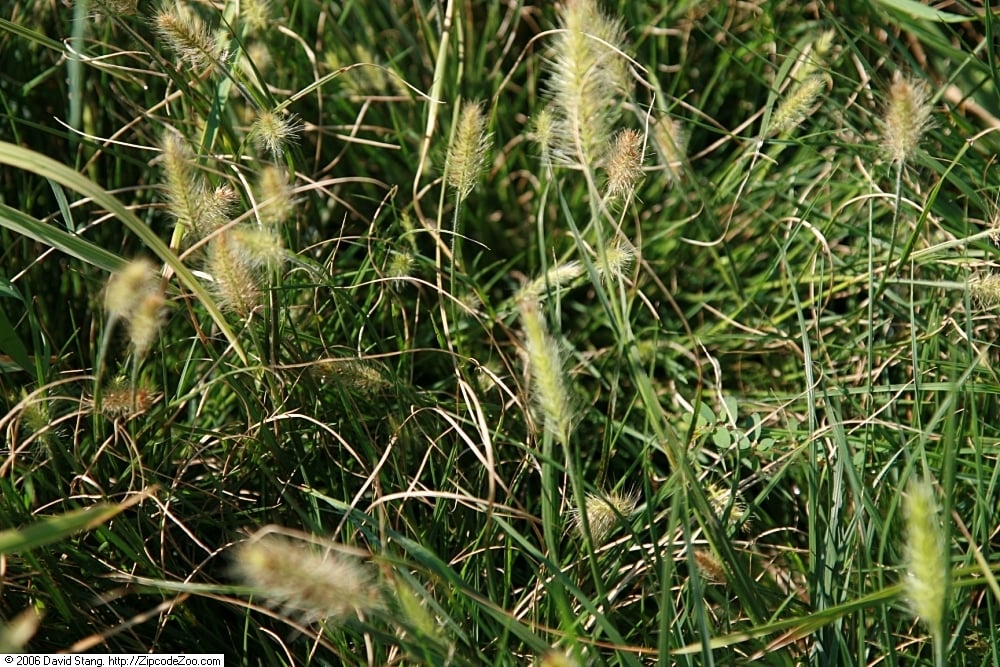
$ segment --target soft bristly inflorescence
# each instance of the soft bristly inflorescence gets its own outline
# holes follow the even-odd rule
[[[383,369],[375,362],[360,358],[342,358],[318,361],[313,368],[323,382],[330,381],[336,381],[342,387],[354,393],[370,396],[390,387],[391,383]]]
[[[542,298],[551,290],[558,290],[574,281],[585,273],[585,268],[581,262],[573,260],[549,268],[544,274],[525,284],[520,290],[517,295],[519,299],[537,300]]]
[[[606,196],[610,198],[626,198],[633,193],[642,176],[644,139],[641,133],[633,129],[626,129],[617,133],[614,138],[607,159],[605,167],[607,175]]]
[[[109,318],[120,319],[127,319],[132,316],[139,304],[145,296],[158,292],[159,278],[156,267],[150,260],[140,258],[131,261],[124,265],[121,270],[112,274],[105,289],[104,296],[105,309]]]
[[[826,84],[825,78],[818,74],[813,74],[798,82],[794,83],[777,106],[770,119],[764,135],[770,136],[784,134],[796,128],[805,120]]]
[[[989,274],[969,279],[968,288],[970,295],[975,302],[977,306],[983,309],[990,309],[1000,304],[1000,274]]]
[[[182,2],[177,2],[170,6],[165,6],[153,16],[153,27],[161,38],[183,63],[195,69],[204,69],[225,59],[224,50],[198,15]]]
[[[259,264],[246,249],[242,247],[237,236],[230,232],[221,233],[214,236],[208,250],[206,263],[208,271],[213,277],[213,291],[222,309],[244,318],[248,318],[260,304],[265,279],[259,268]]]
[[[631,244],[620,239],[611,243],[605,247],[604,258],[597,266],[597,270],[602,279],[606,281],[615,281],[622,280],[630,270],[635,260],[635,253]]]
[[[541,110],[533,117],[532,126],[532,130],[530,134],[531,139],[538,145],[543,165],[550,169],[553,165],[553,156],[552,152],[555,146],[555,139],[557,122],[552,109],[547,107]]]
[[[293,192],[286,172],[272,165],[268,165],[263,168],[258,176],[257,183],[258,206],[257,213],[258,219],[264,227],[273,227],[285,223],[291,218],[295,207]]]
[[[595,547],[605,543],[610,534],[617,525],[621,518],[627,519],[635,511],[638,495],[634,493],[623,494],[618,492],[612,492],[605,498],[592,493],[586,495],[584,508],[572,508],[571,513],[571,522],[576,533],[582,537],[584,533],[584,524],[585,520]]]
[[[936,641],[943,640],[944,619],[949,589],[950,570],[944,531],[940,521],[940,511],[932,482],[923,478],[910,483],[904,502],[904,512],[906,523],[905,564],[905,593],[913,612],[926,626]]]
[[[152,346],[163,323],[166,302],[163,294],[157,291],[146,295],[141,299],[128,322],[129,338],[135,353],[139,358],[144,357]]]
[[[230,239],[240,251],[240,260],[251,269],[258,272],[274,270],[285,260],[286,254],[281,237],[275,229],[267,227],[257,227],[249,225],[238,225],[228,231]]]
[[[251,33],[258,33],[267,29],[273,25],[272,20],[272,9],[270,0],[241,0],[240,7],[240,17]]]
[[[549,67],[548,91],[551,97],[553,116],[548,145],[554,157],[569,164],[591,167],[602,162],[606,154],[615,122],[620,115],[621,105],[616,96],[627,89],[629,78],[627,63],[620,51],[624,43],[624,33],[620,22],[610,18],[600,10],[595,0],[569,0],[563,7],[560,17],[561,29],[554,40],[552,60]]]
[[[520,318],[524,333],[529,375],[535,402],[538,406],[544,422],[545,429],[553,435],[557,441],[563,444],[568,443],[572,426],[572,413],[569,395],[565,385],[562,357],[557,341],[549,335],[538,301],[533,299],[523,299],[519,305]]]
[[[835,32],[828,31],[823,33],[811,44],[811,48],[794,73],[794,81],[786,89],[782,98],[772,114],[764,133],[765,137],[786,134],[797,128],[810,114],[823,89],[829,85],[830,77],[822,68],[826,57],[831,53]]]
[[[280,268],[287,255],[278,231],[269,227],[255,227],[248,225],[240,225],[214,235],[208,248],[206,266],[213,279],[213,289],[222,309],[246,318],[260,305],[264,289],[269,283],[269,275]]]
[[[243,543],[236,551],[234,562],[234,575],[283,613],[307,623],[319,621],[339,622],[361,613],[376,611],[382,608],[381,594],[373,571],[357,559],[332,550],[321,550],[313,545],[272,534],[268,534]]]
[[[176,224],[185,232],[196,227],[200,216],[200,205],[203,194],[204,187],[194,168],[194,160],[191,150],[179,134],[168,131],[162,142],[162,161],[164,172],[168,207],[170,212],[176,219]]]
[[[727,487],[712,483],[708,483],[706,489],[706,495],[710,505],[718,517],[727,520],[727,525],[731,528],[737,526],[747,517],[748,509],[740,494]]]
[[[401,289],[412,275],[415,264],[415,259],[412,253],[408,251],[391,251],[385,270],[386,277],[390,279],[394,288]]]
[[[155,340],[162,325],[164,308],[166,304],[157,270],[153,263],[145,259],[137,259],[128,263],[118,272],[111,276],[105,290],[105,307],[110,325],[119,320],[127,321],[130,342],[137,357],[144,357]]]
[[[162,164],[164,169],[167,209],[176,220],[175,238],[181,239],[191,230],[199,239],[226,223],[238,197],[234,189],[226,183],[210,190],[204,178],[197,170],[194,155],[186,141],[178,133],[170,131],[166,134],[162,142]]]
[[[710,549],[695,549],[692,553],[693,559],[698,570],[707,581],[714,583],[726,583],[727,577],[725,569],[721,562]]]
[[[297,117],[290,114],[285,115],[273,110],[264,110],[258,114],[250,129],[250,136],[258,150],[269,152],[275,159],[280,159],[289,145],[295,143],[302,131],[302,126]]]
[[[882,146],[887,157],[894,162],[903,163],[912,161],[923,135],[932,125],[932,107],[929,100],[928,86],[922,81],[905,76],[897,71],[890,86],[881,125],[882,133]]]
[[[479,104],[465,102],[461,110],[458,125],[452,137],[447,153],[445,169],[448,184],[453,188],[459,201],[464,200],[472,190],[484,169],[490,145],[490,136],[486,131],[486,119]]]
[[[100,405],[100,412],[109,419],[129,418],[147,411],[163,396],[154,386],[144,383],[134,388],[126,378],[119,377],[108,383],[103,389],[102,399]]]

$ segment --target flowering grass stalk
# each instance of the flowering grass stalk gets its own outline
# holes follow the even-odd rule
[[[569,396],[565,385],[562,356],[556,341],[549,333],[538,302],[528,299],[521,302],[519,309],[527,358],[527,365],[535,403],[538,405],[543,421],[545,430],[553,434],[558,443],[568,444],[572,429],[572,413]]]
[[[947,640],[945,626],[950,590],[950,565],[940,515],[940,510],[932,483],[927,478],[910,483],[905,500],[904,509],[906,524],[905,563],[906,561],[905,590],[911,610],[927,628],[934,644],[936,661],[939,666],[944,665],[944,651]]]

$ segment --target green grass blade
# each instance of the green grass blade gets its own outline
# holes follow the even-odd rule
[[[916,19],[942,23],[957,23],[969,21],[968,16],[942,11],[922,2],[915,0],[877,0],[877,2],[887,8]]]
[[[81,237],[44,222],[4,204],[0,203],[0,224],[10,230],[56,249],[64,253],[108,272],[118,271],[125,263],[125,259]]]
[[[0,142],[0,164],[7,164],[55,181],[85,196],[114,215],[133,233],[162,261],[173,270],[182,284],[194,294],[206,309],[219,329],[228,340],[236,353],[245,364],[248,360],[245,351],[216,303],[207,290],[177,256],[157,235],[119,200],[79,173],[46,156],[31,150],[5,142]],[[87,256],[97,257],[90,246],[86,246],[87,252],[80,258],[87,262]],[[54,237],[63,240],[67,237]]]
[[[17,334],[13,325],[8,318],[5,309],[0,306],[0,352],[9,356],[11,360],[25,372],[32,373],[33,369],[28,351],[23,342]],[[0,373],[5,369],[0,361]]]
[[[79,532],[91,529],[109,520],[140,501],[150,493],[146,492],[134,496],[128,500],[118,504],[100,503],[90,507],[71,511],[64,514],[43,519],[24,528],[7,530],[0,533],[0,554],[19,553],[59,541]]]

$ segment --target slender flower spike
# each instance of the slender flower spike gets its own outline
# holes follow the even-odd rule
[[[567,163],[588,165],[602,160],[608,148],[613,125],[623,108],[615,96],[628,89],[629,77],[627,63],[621,52],[625,41],[621,23],[603,14],[595,0],[567,0],[561,12],[561,28],[554,40],[548,87],[558,123],[551,144],[554,155]]]
[[[606,193],[608,197],[626,197],[631,195],[642,175],[643,151],[643,138],[640,132],[633,129],[626,129],[618,133],[613,140],[606,167],[607,177]]]
[[[901,163],[911,161],[923,136],[932,124],[932,107],[928,101],[929,93],[925,82],[905,77],[897,71],[889,89],[884,119],[881,121],[883,149],[891,161]]]
[[[241,17],[249,30],[254,33],[257,33],[265,30],[273,25],[271,16],[272,12],[271,3],[267,0],[244,0],[241,4]]]
[[[531,135],[532,140],[538,145],[543,163],[546,167],[551,167],[552,163],[552,150],[558,128],[556,118],[552,108],[546,107],[536,114],[533,120],[533,129]]]
[[[479,104],[465,103],[462,108],[458,125],[448,150],[446,161],[446,171],[448,184],[455,190],[459,201],[464,200],[474,187],[486,163],[486,158],[490,145],[490,136],[485,129],[486,120]]]
[[[709,483],[706,489],[706,494],[712,508],[720,519],[725,518],[730,528],[734,527],[747,517],[748,508],[745,502],[738,493],[734,494],[733,490],[725,486]]]
[[[996,274],[991,274],[975,278],[969,281],[968,286],[970,294],[978,306],[983,309],[989,309],[994,307],[1000,303],[1000,275]]]
[[[130,341],[137,357],[141,358],[149,351],[163,323],[163,312],[166,304],[155,265],[147,259],[138,259],[130,262],[120,271],[112,275],[105,290],[105,307],[110,327],[120,319],[127,321]]]
[[[274,227],[289,220],[294,212],[295,204],[291,185],[285,172],[273,166],[266,166],[262,170],[258,178],[257,190],[260,203],[258,214],[261,223],[267,227]]]
[[[557,342],[549,335],[537,300],[525,299],[520,303],[520,317],[524,331],[529,373],[536,401],[542,414],[546,430],[552,433],[557,441],[564,445],[568,443],[572,425],[572,416],[569,397],[563,377],[562,357]]]
[[[766,135],[771,136],[783,134],[797,128],[806,118],[826,83],[822,75],[814,74],[793,85],[782,101],[778,105],[771,117],[767,127]]]
[[[323,552],[310,545],[270,534],[244,543],[236,553],[234,567],[236,577],[252,588],[278,609],[307,623],[318,621],[335,622],[345,620],[360,612],[381,609],[381,598],[372,572],[355,559],[332,551]]]
[[[155,14],[153,18],[153,26],[162,39],[179,58],[183,62],[196,69],[204,69],[224,59],[223,50],[218,42],[211,34],[198,15],[179,2],[172,7],[166,7]]]
[[[249,317],[261,302],[264,279],[257,259],[242,246],[239,237],[230,230],[213,238],[207,252],[207,267],[214,280],[212,286],[221,308],[244,318]]]
[[[585,270],[583,264],[575,259],[549,268],[547,272],[522,287],[518,294],[519,299],[528,299],[539,300],[547,295],[547,290],[551,289],[555,291],[567,285],[584,274]]]
[[[692,554],[696,566],[706,580],[713,583],[726,583],[727,577],[724,567],[717,557],[708,549],[695,549]]]
[[[190,148],[176,132],[168,132],[162,141],[163,161],[168,209],[178,222],[175,234],[179,241],[187,232],[200,226],[200,205],[203,200],[205,188],[204,182],[196,172],[194,156]]]
[[[907,528],[905,550],[906,569],[905,590],[912,611],[927,627],[936,643],[944,641],[944,616],[948,597],[950,572],[944,534],[940,521],[940,512],[932,483],[928,479],[912,482],[904,501],[904,510]]]
[[[607,261],[606,267],[601,260],[598,264],[597,269],[602,278],[606,280],[623,280],[630,269],[635,259],[635,255],[632,248],[622,240],[618,240],[613,242],[606,247],[604,257]]]
[[[165,304],[164,296],[159,291],[145,295],[137,306],[129,322],[129,337],[136,355],[140,358],[144,357],[152,346],[163,323],[163,319]]]

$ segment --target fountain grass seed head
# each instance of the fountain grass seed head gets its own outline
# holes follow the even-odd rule
[[[447,182],[454,190],[459,201],[464,200],[472,190],[484,169],[491,141],[490,136],[486,131],[486,119],[479,104],[467,102],[462,106],[457,127],[454,132],[447,153],[445,168]]]
[[[524,299],[519,304],[520,318],[524,333],[524,341],[527,357],[527,368],[533,395],[542,417],[545,430],[550,432],[560,444],[567,444],[572,430],[572,413],[569,395],[565,383],[562,356],[558,343],[549,333],[538,301],[534,299]]]
[[[905,593],[912,611],[925,624],[935,641],[943,641],[945,616],[950,585],[950,569],[944,530],[941,524],[940,511],[932,482],[926,479],[913,481],[909,486],[904,501],[904,514],[906,523],[905,562],[906,572],[904,581]]]
[[[625,129],[617,133],[612,142],[605,166],[607,177],[605,196],[611,199],[627,199],[632,195],[642,176],[644,141],[643,135],[635,129]]]
[[[584,533],[584,521],[588,527],[595,547],[603,545],[614,529],[618,525],[620,520],[627,519],[634,513],[637,504],[638,494],[634,493],[623,494],[618,492],[612,492],[606,498],[593,494],[587,494],[583,508],[574,508],[571,512],[571,523],[576,533],[582,537]]]
[[[283,114],[277,111],[265,110],[260,112],[251,126],[249,135],[257,149],[268,153],[275,159],[281,158],[289,144],[294,144],[297,140],[302,131],[302,125],[294,114]]]
[[[267,600],[269,604],[289,616],[306,623],[321,621],[339,623],[361,613],[382,609],[381,593],[373,570],[355,558],[330,549],[322,550],[314,545],[271,534],[247,540],[236,550],[233,567],[237,578]]]
[[[623,55],[624,33],[621,23],[602,12],[595,0],[567,0],[560,13],[561,29],[554,38],[553,55],[548,67],[549,77],[547,85],[556,122],[552,128],[552,139],[549,143],[556,160],[590,169],[603,161],[609,147],[614,124],[620,115],[622,106],[618,96],[629,88],[628,64]]]
[[[932,126],[932,107],[930,103],[928,87],[925,82],[903,75],[897,71],[889,88],[883,116],[880,123],[882,131],[882,147],[889,160],[899,163],[911,162],[914,157],[919,144],[927,130]]]
[[[194,10],[179,1],[171,5],[165,5],[153,16],[153,27],[160,37],[175,54],[183,64],[197,70],[205,69],[225,60],[225,52],[220,42],[213,36],[208,28]]]

